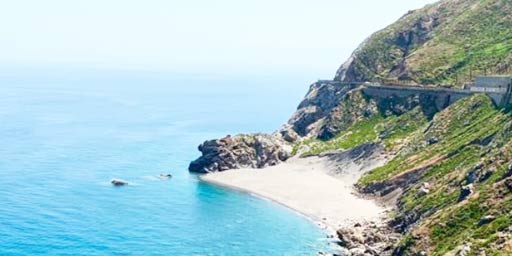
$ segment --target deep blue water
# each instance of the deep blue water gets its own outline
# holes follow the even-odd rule
[[[305,84],[298,78],[271,78],[200,76],[183,76],[168,74],[155,74],[83,72],[56,72],[52,74],[3,74],[0,78],[0,255],[312,255],[328,246],[323,232],[311,222],[291,211],[275,204],[244,194],[202,183],[187,172],[188,162],[198,156],[197,145],[205,139],[243,132],[270,132],[286,120],[306,90]],[[131,182],[129,187],[114,188],[108,183],[114,177]],[[155,177],[161,173],[172,173],[175,177],[165,182]]]

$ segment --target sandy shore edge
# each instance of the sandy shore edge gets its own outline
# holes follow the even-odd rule
[[[338,229],[352,226],[356,223],[373,222],[382,223],[387,208],[372,200],[363,198],[356,193],[353,186],[358,179],[365,171],[383,163],[384,159],[375,159],[357,164],[353,162],[343,164],[343,172],[338,175],[331,175],[341,165],[323,157],[313,157],[311,158],[295,158],[279,165],[260,169],[239,169],[202,175],[198,178],[204,182],[249,194],[275,203],[293,210],[318,225],[329,233],[333,233]]]
[[[205,175],[201,175],[197,177],[203,182],[216,186],[224,188],[238,192],[247,194],[254,197],[279,205],[297,214],[319,226],[321,228],[325,230],[329,233],[335,233],[336,231],[335,227],[329,225],[327,222],[323,221],[317,217],[303,212],[299,209],[293,208],[288,205],[284,203],[265,196],[253,191],[240,187],[221,182],[209,180]]]

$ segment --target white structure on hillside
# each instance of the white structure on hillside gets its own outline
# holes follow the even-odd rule
[[[493,93],[497,93],[504,94],[509,93],[512,82],[512,76],[480,76],[476,77],[474,85],[470,87],[470,90],[474,92]]]

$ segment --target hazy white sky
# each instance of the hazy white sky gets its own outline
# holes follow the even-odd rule
[[[0,10],[0,66],[70,66],[130,69],[213,72],[306,72],[327,78],[331,78],[336,69],[359,43],[373,32],[386,26],[411,9],[419,8],[435,0],[248,0],[89,0],[18,0],[14,1],[3,1]]]

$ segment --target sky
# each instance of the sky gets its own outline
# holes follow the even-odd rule
[[[3,0],[0,9],[0,67],[16,66],[25,67],[89,67],[109,69],[156,70],[179,72],[204,72],[217,73],[240,72],[273,72],[304,73],[323,78],[331,78],[338,67],[366,37],[396,20],[409,10],[420,8],[434,0],[248,0],[47,0],[21,0],[11,1]]]

